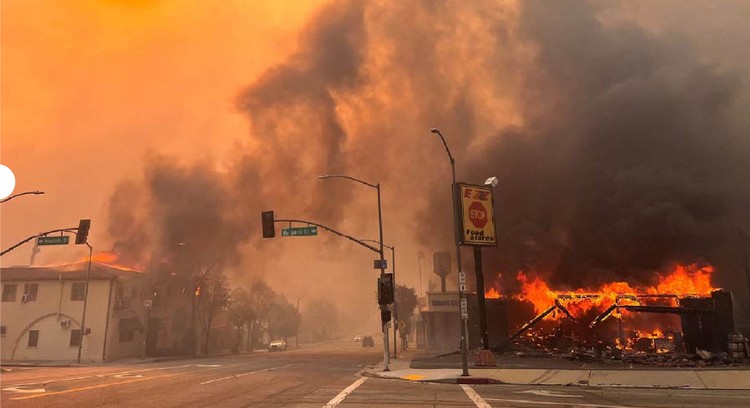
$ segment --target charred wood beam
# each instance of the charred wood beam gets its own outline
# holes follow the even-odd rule
[[[558,304],[552,306],[543,312],[527,323],[518,330],[510,337],[506,340],[492,347],[492,351],[499,352],[503,352],[511,342],[540,321],[545,317],[551,313],[558,308]]]
[[[614,310],[618,308],[618,304],[616,303],[615,303],[608,308],[595,319],[592,322],[589,327],[592,328],[594,327],[606,319],[611,315]]]
[[[562,305],[559,299],[555,299],[555,304],[557,307],[559,309],[569,317],[567,318],[569,318],[575,322],[577,321],[568,310],[567,308]]]
[[[601,298],[602,295],[598,294],[558,294],[556,299],[565,300],[571,300],[592,299],[596,299]]]
[[[626,305],[622,305],[617,307],[633,312],[653,313],[676,314],[680,315],[687,314],[708,314],[715,313],[715,309],[693,309],[681,307],[657,306],[644,306]]]

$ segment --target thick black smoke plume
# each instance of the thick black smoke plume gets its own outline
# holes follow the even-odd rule
[[[484,251],[488,284],[497,272],[540,269],[559,287],[593,286],[616,278],[646,284],[656,271],[671,263],[709,262],[719,267],[722,281],[741,284],[739,231],[750,231],[750,166],[746,164],[750,148],[747,124],[736,120],[745,87],[743,66],[733,71],[698,58],[688,43],[669,33],[655,34],[633,23],[603,21],[600,10],[586,2],[529,0],[510,5],[495,2],[405,1],[384,3],[341,0],[323,9],[302,33],[299,51],[249,85],[238,97],[238,107],[250,120],[252,143],[242,144],[222,172],[207,164],[189,166],[155,160],[145,174],[147,211],[140,221],[159,225],[153,232],[161,245],[184,238],[189,231],[199,230],[240,258],[244,242],[256,242],[259,212],[266,209],[341,226],[360,236],[375,237],[373,195],[357,186],[315,180],[316,175],[342,173],[382,184],[387,241],[426,253],[451,247],[450,167],[441,144],[428,129],[440,127],[457,162],[459,181],[480,183],[488,176],[497,176],[496,207],[499,247]],[[128,184],[112,198],[112,223],[129,223],[138,216],[128,213]],[[112,227],[113,231],[131,231],[120,238],[121,249],[133,252],[138,230]],[[331,245],[329,253],[342,253],[341,245]]]

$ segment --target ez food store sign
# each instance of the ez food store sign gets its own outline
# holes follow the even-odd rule
[[[496,236],[494,210],[494,202],[492,194],[492,189],[488,187],[459,183],[458,186],[460,206],[460,217],[462,231],[460,235],[461,245],[480,246],[496,246]]]

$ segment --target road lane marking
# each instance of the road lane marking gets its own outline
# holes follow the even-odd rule
[[[460,386],[466,394],[474,403],[478,408],[491,408],[491,406],[472,388],[468,385],[464,384],[460,384]]]
[[[76,392],[121,385],[137,382],[173,377],[190,373],[193,371],[188,371],[186,372],[182,372],[152,377],[145,377],[132,379],[123,381],[100,384],[95,385],[53,392],[49,392],[20,397],[12,398],[10,400],[21,400],[44,397]],[[214,370],[222,367],[215,368],[208,368],[200,370],[200,372]]]
[[[4,391],[18,393],[42,393],[46,392],[46,389],[42,387],[43,388],[23,388],[29,386],[19,386],[17,387],[13,387],[3,388],[2,390]]]
[[[271,371],[292,366],[292,364],[287,364],[287,365],[275,367],[259,370],[238,374],[220,378],[210,380],[200,383],[200,385],[205,385],[209,384],[228,379],[239,378],[244,376],[253,374],[258,373]]]
[[[367,380],[368,377],[361,377],[342,391],[335,397],[328,402],[323,408],[331,408],[335,407],[339,404],[350,394],[358,387]]]
[[[577,394],[568,394],[561,392],[557,391],[539,390],[527,390],[523,391],[518,391],[515,393],[524,393],[531,394],[548,397],[576,398],[581,398],[584,396]]]
[[[165,370],[176,368],[182,368],[192,366],[194,364],[184,364],[184,365],[153,368],[126,371],[122,372],[112,372],[101,374],[97,374],[59,379],[50,379],[27,383],[17,384],[8,384],[12,387],[18,387],[32,385],[44,385],[77,380],[95,377],[102,378],[127,374],[146,372],[150,371]],[[3,388],[4,392],[7,389]]]
[[[636,406],[608,405],[585,403],[576,402],[574,403],[569,401],[565,402],[536,401],[528,400],[507,399],[495,398],[487,398],[487,400],[492,401],[526,404],[541,405],[557,405],[581,407],[602,408],[639,408]]]
[[[4,391],[8,391],[15,392],[10,389],[14,388],[35,385],[44,385],[54,383],[70,381],[89,378],[93,376],[82,376],[78,377],[68,378],[56,380],[49,380],[41,381],[30,383],[16,384],[12,384],[11,387],[1,389]]]

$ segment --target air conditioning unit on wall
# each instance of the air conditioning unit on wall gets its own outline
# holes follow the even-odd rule
[[[69,328],[70,326],[71,321],[69,320],[62,320],[64,321],[60,321],[60,327],[63,328]]]

